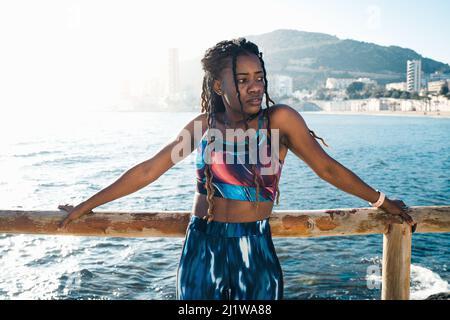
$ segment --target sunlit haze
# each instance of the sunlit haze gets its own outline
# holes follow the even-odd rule
[[[348,38],[385,45],[397,45],[410,48],[423,55],[446,63],[450,63],[450,43],[446,41],[450,23],[446,15],[449,11],[449,3],[445,1],[357,1],[245,1],[229,0],[225,2],[167,0],[161,1],[4,1],[0,3],[0,36],[2,47],[0,54],[0,110],[86,110],[106,108],[120,100],[124,91],[142,91],[158,82],[165,84],[169,48],[179,48],[180,60],[199,59],[206,49],[220,40],[242,36],[266,33],[278,29],[292,29],[332,34],[342,38]]]

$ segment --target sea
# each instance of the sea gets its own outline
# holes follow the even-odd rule
[[[0,210],[57,210],[59,204],[78,204],[112,183],[131,167],[151,157],[180,132],[184,125],[196,116],[196,112],[14,112],[2,111],[0,131]],[[21,235],[0,234],[0,299],[142,299],[174,300],[176,275],[183,238],[134,238]],[[435,118],[424,116],[387,116],[354,114],[338,115],[300,112],[308,126],[330,146],[325,151],[371,186],[384,192],[391,198],[401,199],[409,206],[450,205],[450,118]],[[284,276],[284,299],[299,299],[376,300],[381,298],[382,235],[308,238],[273,238]],[[288,152],[280,182],[280,203],[274,210],[294,210],[369,207],[365,201],[342,191],[321,180],[301,159]],[[168,171],[152,184],[132,194],[97,207],[97,211],[191,210],[195,188],[195,166],[194,153]],[[435,293],[450,291],[450,233],[419,234],[414,232],[412,242],[411,299],[423,299]]]

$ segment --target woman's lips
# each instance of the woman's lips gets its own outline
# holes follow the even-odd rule
[[[251,99],[247,101],[249,104],[254,105],[260,105],[262,101],[262,99],[256,98],[255,99]]]

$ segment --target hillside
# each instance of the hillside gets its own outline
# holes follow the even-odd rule
[[[258,35],[249,35],[244,37],[256,43],[264,54],[264,58],[268,73],[279,73],[292,76],[294,80],[294,88],[314,89],[323,86],[327,77],[346,78],[368,77],[383,84],[390,82],[405,81],[406,67],[407,60],[416,59],[422,59],[422,70],[428,74],[437,71],[450,72],[450,66],[446,64],[424,57],[413,50],[396,46],[381,46],[376,44],[352,40],[343,40],[328,34],[281,29],[272,32]],[[201,81],[202,73],[200,63],[201,56],[193,60],[186,61],[181,64],[180,74],[185,87],[195,91],[201,87]]]
[[[255,42],[263,50],[268,71],[287,74],[294,77],[297,86],[308,87],[314,87],[329,77],[370,77],[382,83],[397,81],[404,81],[406,70],[406,61],[413,59],[422,59],[422,68],[425,73],[432,73],[436,71],[450,72],[450,66],[446,64],[424,57],[413,50],[396,46],[384,46],[352,40],[341,40],[332,35],[291,30],[277,30],[266,34],[245,36],[249,40]]]

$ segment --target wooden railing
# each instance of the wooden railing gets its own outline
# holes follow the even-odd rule
[[[397,217],[387,214],[380,210],[371,208],[358,208],[352,209],[312,210],[305,211],[275,210],[269,219],[273,237],[309,237],[383,234],[382,295],[382,300],[409,300],[410,289],[411,240],[412,240],[411,228],[400,221]],[[191,213],[187,211],[143,212],[95,212],[71,223],[63,230],[58,229],[58,225],[66,214],[64,211],[0,210],[0,233],[24,234],[63,235],[121,237],[184,237]],[[415,233],[441,233],[450,232],[450,206],[430,206],[426,207],[412,207],[411,215],[418,224]]]

